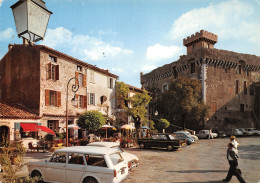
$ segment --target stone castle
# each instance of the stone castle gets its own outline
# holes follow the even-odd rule
[[[158,90],[163,93],[168,88],[171,81],[179,77],[184,77],[199,80],[202,84],[202,94],[203,102],[211,108],[209,118],[206,119],[205,128],[222,129],[226,129],[244,127],[260,127],[260,103],[259,99],[260,87],[260,57],[255,55],[243,54],[225,50],[215,49],[214,45],[217,41],[218,37],[214,34],[203,30],[184,39],[183,39],[183,45],[187,47],[187,55],[182,55],[178,60],[158,68],[146,74],[141,73],[141,82],[142,88],[149,90],[156,88]]]

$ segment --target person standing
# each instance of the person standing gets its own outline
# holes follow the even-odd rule
[[[236,141],[236,137],[234,136],[230,136],[230,142],[234,144],[234,148],[237,149],[239,145],[240,144]]]
[[[225,179],[224,179],[221,181],[228,182],[231,180],[233,175],[235,175],[239,181],[241,183],[246,183],[244,179],[243,179],[241,175],[242,173],[240,169],[238,167],[238,157],[237,148],[236,150],[233,143],[229,143],[228,146],[227,153],[227,157],[230,167],[227,175]]]

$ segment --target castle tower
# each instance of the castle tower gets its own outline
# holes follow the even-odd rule
[[[189,36],[185,39],[183,39],[183,45],[187,47],[187,55],[191,54],[192,53],[198,49],[205,48],[214,48],[214,45],[217,41],[217,35],[214,34],[203,30],[200,30],[200,32],[195,33],[195,36],[194,34],[190,36]]]

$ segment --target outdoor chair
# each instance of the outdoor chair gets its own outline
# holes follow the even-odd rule
[[[37,150],[38,149],[37,146],[33,146],[31,141],[30,143],[29,141],[28,146],[30,151],[31,150],[32,153],[32,150]]]

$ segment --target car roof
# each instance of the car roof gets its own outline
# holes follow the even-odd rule
[[[117,152],[117,150],[112,148],[101,147],[93,146],[74,146],[70,147],[65,147],[57,150],[54,152],[60,152],[69,153],[67,152],[76,153],[83,153],[92,154],[101,155],[110,154],[116,152]]]
[[[88,146],[92,146],[105,147],[109,148],[117,146],[118,146],[120,145],[114,142],[93,142],[86,145]]]

